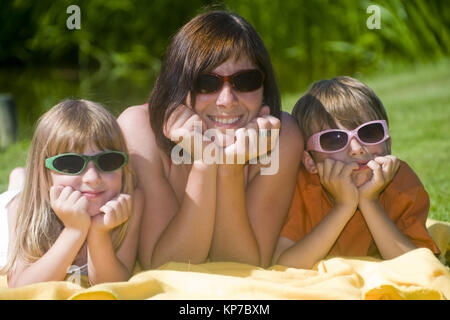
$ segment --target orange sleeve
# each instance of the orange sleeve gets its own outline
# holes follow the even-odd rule
[[[440,253],[439,249],[427,232],[426,223],[430,206],[430,202],[428,194],[417,176],[413,171],[406,163],[402,162],[401,166],[395,179],[395,184],[391,191],[390,199],[386,199],[386,206],[388,213],[394,220],[398,228],[406,236],[418,247],[424,247],[428,248],[436,254]]]
[[[302,238],[306,235],[308,231],[308,227],[309,223],[304,201],[305,201],[303,192],[305,191],[305,179],[304,175],[300,171],[299,175],[287,218],[281,232],[281,236],[285,237],[295,242],[299,241]]]

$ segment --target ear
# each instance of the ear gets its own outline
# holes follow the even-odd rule
[[[391,137],[389,137],[386,142],[387,150],[388,150],[388,154],[391,154],[391,146],[392,142]]]
[[[270,115],[270,110],[269,106],[265,105],[263,105],[260,110],[259,115],[260,116]]]
[[[191,92],[189,90],[188,93],[186,97],[185,105],[191,109],[193,109],[192,106],[191,96]]]
[[[304,151],[302,160],[305,167],[308,172],[312,174],[317,174],[317,168],[314,160],[311,156],[307,151]]]

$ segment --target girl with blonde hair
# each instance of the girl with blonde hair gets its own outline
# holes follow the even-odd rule
[[[140,217],[143,205],[143,198],[140,191],[135,188],[134,176],[128,165],[128,154],[126,144],[115,118],[101,105],[85,100],[65,100],[52,108],[39,119],[31,144],[28,158],[23,190],[8,191],[10,200],[7,207],[8,258],[0,273],[8,274],[8,286],[15,287],[45,281],[63,281],[72,271],[87,275],[91,284],[105,282],[128,280],[133,271],[136,255]],[[9,185],[18,184],[17,180]]]

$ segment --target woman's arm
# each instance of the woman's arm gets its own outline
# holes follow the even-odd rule
[[[297,172],[303,150],[303,139],[297,124],[289,114],[283,112],[281,120],[281,128],[279,138],[279,153],[272,151],[272,161],[278,161],[276,173],[265,175],[258,174],[250,181],[245,190],[243,174],[237,170],[225,172],[224,170],[218,174],[218,203],[216,215],[216,222],[212,255],[213,259],[231,259],[252,264],[258,264],[266,267],[270,265],[272,256],[283,222],[288,211],[297,176]],[[231,173],[235,174],[233,178],[224,178]]]
[[[214,217],[216,194],[216,185],[217,165],[206,165],[200,161],[194,161],[188,177],[184,196],[181,202],[178,201],[172,186],[165,175],[161,155],[161,151],[157,145],[155,138],[150,126],[147,107],[131,107],[123,112],[118,121],[124,133],[131,156],[131,162],[139,180],[139,188],[143,191],[145,202],[141,227],[141,234],[139,248],[139,259],[142,267],[147,268],[155,267],[170,261],[177,261],[197,263],[203,262],[207,258],[210,248],[214,224]]]

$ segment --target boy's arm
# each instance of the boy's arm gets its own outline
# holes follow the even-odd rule
[[[317,164],[317,170],[322,186],[333,198],[334,206],[319,223],[314,227],[312,231],[294,245],[289,248],[281,254],[277,262],[278,264],[287,265],[299,268],[309,269],[317,262],[326,256],[347,223],[356,211],[358,198],[358,191],[351,178],[352,171],[357,167],[355,163],[346,164],[342,162],[331,159],[327,159],[323,162]],[[281,250],[277,248],[278,255]]]
[[[390,155],[382,157],[378,157],[368,163],[373,172],[373,176],[371,180],[359,188],[359,207],[380,253],[384,259],[392,259],[417,247],[401,232],[390,218],[381,205],[379,201],[379,195],[393,179],[401,163],[395,156]]]
[[[313,267],[315,263],[324,258],[330,250],[338,237],[347,223],[353,215],[356,209],[356,205],[337,205],[332,208],[320,222],[314,227],[312,231],[299,241],[288,248],[280,254],[281,251],[289,245],[289,241],[293,242],[285,237],[280,237],[274,259],[277,264],[304,269],[309,269]],[[278,253],[280,258],[275,257]]]
[[[359,207],[380,253],[384,259],[391,259],[416,248],[416,247],[397,227],[387,214],[377,199],[373,200],[360,200]]]

